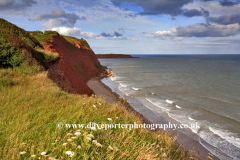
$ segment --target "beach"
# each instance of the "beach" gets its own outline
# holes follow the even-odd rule
[[[178,139],[177,141],[180,146],[186,151],[190,152],[194,151],[198,153],[198,157],[199,159],[203,159],[208,156],[209,151],[200,145],[198,141],[191,138],[180,132],[170,130],[169,128],[166,132],[170,132],[174,135],[178,135]],[[98,96],[104,99],[107,103],[112,104],[116,103],[120,96],[116,93],[114,92],[98,78],[94,78],[90,80],[89,80],[87,84],[88,85],[90,89],[92,89],[96,96]],[[139,108],[133,108],[129,103],[125,103],[126,110],[129,112],[133,112],[139,116],[142,119],[142,123],[151,124],[167,124],[169,123],[166,119],[162,118],[160,118],[153,113],[153,111],[143,106],[139,106]],[[218,158],[217,157],[213,157],[214,160],[218,160]]]

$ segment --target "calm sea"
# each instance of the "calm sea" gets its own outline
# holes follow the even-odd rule
[[[130,103],[134,106],[141,104],[154,111],[155,115],[184,124],[192,124],[196,122],[200,124],[200,129],[191,129],[192,133],[188,135],[197,140],[202,146],[210,151],[217,157],[224,160],[233,159],[240,159],[240,55],[152,55],[136,55],[141,57],[137,59],[100,59],[101,64],[108,67],[113,72],[116,77],[102,79],[102,81],[120,95],[127,98]],[[188,134],[186,131],[184,134]]]

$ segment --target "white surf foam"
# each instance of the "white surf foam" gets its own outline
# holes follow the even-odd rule
[[[159,105],[151,101],[151,100],[147,98],[145,99],[154,105],[164,110],[165,111],[171,111],[169,109],[162,107]]]
[[[192,121],[196,121],[196,120],[190,117],[187,118]]]
[[[138,88],[132,87],[132,89],[137,91],[141,89],[142,88]]]
[[[127,86],[120,83],[119,83],[121,87],[122,87],[126,88]]]
[[[240,148],[240,139],[233,136],[237,136],[232,133],[228,131],[225,131],[217,129],[210,127],[209,126],[209,130],[215,134],[219,136],[223,139],[229,142],[235,146],[239,148]]]
[[[182,109],[180,106],[176,105],[176,108],[181,109]]]
[[[175,103],[172,101],[167,99],[166,102],[170,104],[171,104]]]

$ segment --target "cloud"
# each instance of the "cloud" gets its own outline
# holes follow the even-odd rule
[[[15,0],[17,1],[13,0],[1,0],[0,3],[0,10],[22,10],[32,6],[33,5],[38,3],[34,0]]]
[[[207,22],[211,22],[224,25],[234,24],[236,23],[240,24],[240,15],[238,14],[230,14],[232,15],[227,15],[216,17],[210,17],[206,18]]]
[[[232,6],[240,4],[239,3],[235,1],[223,0],[219,2],[222,6]]]
[[[160,31],[153,33],[146,33],[146,36],[154,38],[168,39],[171,38],[171,39],[177,37],[224,37],[233,36],[239,34],[240,34],[240,25],[238,24],[221,25],[217,24],[196,24],[198,25],[193,25],[185,27],[179,27],[173,28],[167,31]]]
[[[200,16],[209,17],[209,12],[208,11],[203,9],[202,7],[201,10],[194,9],[188,10],[190,9],[184,9],[183,13],[181,14],[184,16],[189,17]]]
[[[57,28],[52,28],[51,30],[57,31],[60,34],[66,35],[68,36],[81,37],[95,39],[103,39],[106,38],[98,34],[96,34],[92,32],[84,32],[82,29],[78,28],[73,27],[75,28],[64,27],[61,27]]]
[[[200,16],[208,16],[209,14],[209,12],[203,9],[200,10],[196,9],[182,9],[183,6],[193,2],[193,0],[111,0],[114,5],[121,8],[127,3],[133,6],[137,6],[142,8],[144,10],[138,13],[141,15],[152,15],[167,14],[173,16],[177,16],[182,15],[187,17]]]
[[[111,32],[113,33],[108,33],[102,32],[100,35],[104,37],[122,37],[123,35],[115,31]]]
[[[127,38],[126,37],[119,34],[117,34],[118,36],[114,35],[117,33],[114,34],[114,32],[110,36],[104,32],[100,33],[102,34],[98,34],[91,32],[86,32],[79,28],[75,28],[74,26],[74,28],[64,27],[61,27],[57,28],[52,28],[51,30],[57,31],[60,34],[69,36],[80,37],[92,39],[105,39],[122,40],[127,40]]]
[[[45,14],[35,13],[35,19],[33,20],[49,20],[43,24],[42,25],[43,27],[50,28],[54,26],[60,26],[73,27],[77,20],[86,20],[86,18],[84,16],[80,17],[74,13],[66,13],[63,9],[59,8],[57,8],[52,10],[51,14]],[[59,19],[62,18],[66,20]]]

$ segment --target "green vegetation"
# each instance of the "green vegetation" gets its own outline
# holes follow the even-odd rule
[[[78,132],[79,128],[68,128],[64,127],[60,129],[55,126],[59,122],[66,124],[89,124],[89,122],[94,122],[98,124],[126,124],[141,123],[138,117],[132,114],[128,114],[121,104],[109,105],[102,99],[94,96],[88,97],[85,95],[79,95],[69,94],[56,86],[52,81],[47,78],[47,71],[41,71],[40,66],[34,65],[30,66],[26,63],[23,63],[17,67],[0,70],[0,92],[1,90],[0,103],[0,159],[30,159],[31,155],[36,155],[36,158],[47,159],[51,157],[59,159],[71,159],[66,153],[66,151],[72,151],[74,154],[72,159],[169,159],[191,159],[186,157],[184,152],[180,150],[176,142],[176,136],[172,140],[168,133],[156,132],[150,132],[144,129],[135,129],[129,130],[128,128],[120,129],[98,129],[82,128]],[[46,155],[41,155],[42,152],[46,152]],[[79,135],[74,135],[77,131]]]
[[[36,48],[36,50],[38,53],[38,54],[42,56],[45,61],[46,61],[57,58],[58,56],[59,58],[59,54],[54,52],[50,52],[40,48]]]
[[[91,63],[100,71],[98,72],[102,72],[104,69],[105,68],[101,65],[97,64],[93,62]]]
[[[21,41],[23,41],[29,45],[29,46],[33,48],[38,47],[36,46],[42,47],[40,43],[33,37],[27,32],[23,29],[22,29],[11,23],[1,18],[0,19],[0,37],[4,39],[8,42],[12,44],[12,43],[21,43]],[[18,44],[20,45],[22,44]]]
[[[1,38],[0,39],[0,63],[4,68],[8,67],[12,67],[20,65],[25,59],[26,61],[26,56],[24,52],[25,51],[21,51],[14,48],[11,44],[6,42],[7,41]]]

